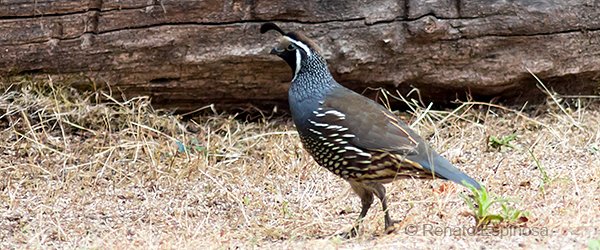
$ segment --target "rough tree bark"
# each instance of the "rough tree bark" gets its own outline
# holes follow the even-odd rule
[[[423,97],[441,102],[468,92],[477,97],[500,96],[527,99],[539,92],[527,68],[561,93],[589,93],[597,90],[600,76],[600,3],[596,0],[561,1],[557,0],[490,0],[480,1],[440,0],[312,1],[308,2],[267,0],[142,1],[126,0],[0,0],[0,76],[36,75],[66,78],[79,87],[106,85],[129,96],[150,94],[156,106],[188,110],[212,103],[225,108],[249,104],[260,105],[285,104],[291,72],[279,59],[268,55],[269,48],[275,43],[275,34],[259,35],[259,25],[268,20],[277,21],[284,29],[304,31],[317,40],[330,64],[330,69],[341,83],[360,91],[368,87],[396,88],[405,92],[413,87],[419,88]]]

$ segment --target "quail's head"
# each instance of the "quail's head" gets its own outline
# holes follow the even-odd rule
[[[271,49],[270,53],[278,56],[284,60],[296,74],[300,69],[303,61],[307,61],[316,58],[321,58],[320,53],[320,48],[310,39],[303,34],[298,32],[284,32],[280,27],[273,23],[266,23],[261,26],[260,32],[263,33],[273,30],[281,34],[278,44]]]

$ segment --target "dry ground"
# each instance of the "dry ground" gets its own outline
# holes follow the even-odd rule
[[[348,229],[360,210],[359,201],[346,183],[315,164],[302,148],[289,120],[281,118],[252,123],[239,121],[230,115],[201,116],[186,121],[177,116],[154,111],[145,97],[119,103],[103,92],[81,94],[52,82],[35,83],[23,80],[3,83],[0,95],[0,249],[29,248],[243,248],[372,248],[453,246],[457,248],[517,247],[534,248],[551,247],[586,248],[590,239],[600,239],[600,101],[593,98],[571,99],[528,108],[522,112],[489,104],[466,103],[456,110],[432,111],[413,104],[414,110],[401,115],[445,156],[470,175],[483,182],[493,194],[512,198],[516,207],[531,212],[526,227],[533,235],[526,235],[528,231],[514,231],[506,236],[487,232],[471,235],[456,230],[473,226],[475,221],[468,215],[469,209],[459,194],[469,192],[458,185],[443,185],[444,181],[400,180],[388,186],[393,217],[403,221],[396,233],[383,234],[383,213],[376,201],[358,238],[346,241],[331,236]],[[512,148],[497,150],[488,147],[488,136],[506,136],[514,133],[517,137]],[[540,160],[541,168],[537,166],[533,156]],[[442,234],[431,230],[448,230]]]

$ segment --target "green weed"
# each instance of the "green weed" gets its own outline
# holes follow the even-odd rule
[[[501,138],[494,136],[489,136],[488,141],[489,148],[490,147],[498,150],[502,150],[502,147],[513,148],[515,147],[509,143],[513,141],[518,137],[514,133],[509,135],[500,137]]]
[[[525,211],[517,209],[511,206],[509,206],[510,200],[506,198],[496,196],[491,194],[484,188],[478,189],[469,184],[465,184],[471,190],[472,196],[461,195],[471,210],[475,219],[477,228],[483,228],[489,225],[499,226],[503,224],[507,226],[516,226],[525,222],[528,220],[529,213]],[[501,208],[500,212],[494,212],[499,209],[493,209],[494,205],[499,205]]]
[[[529,154],[530,154],[534,161],[538,170],[539,170],[541,175],[542,183],[539,187],[543,194],[545,194],[545,186],[551,183],[553,180],[548,174],[545,169],[545,167],[541,164],[540,160],[536,157],[531,149],[528,149]]]

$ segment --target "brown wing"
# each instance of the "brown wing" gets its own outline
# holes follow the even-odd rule
[[[418,145],[421,140],[407,125],[382,106],[367,98],[343,87],[338,90],[332,92],[321,105],[321,110],[315,113],[314,121],[325,124],[337,125],[348,129],[347,133],[355,135],[350,141],[355,147],[375,151],[384,151],[395,152],[403,154],[414,154]]]

